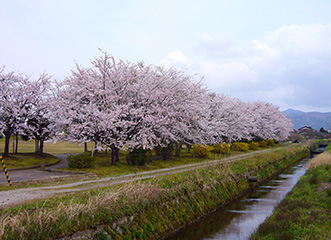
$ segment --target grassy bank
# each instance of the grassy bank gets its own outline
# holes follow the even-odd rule
[[[251,239],[267,239],[271,240],[282,239],[330,239],[331,233],[331,149],[331,145],[329,145],[325,152],[315,157],[307,164],[308,170],[306,174],[302,177],[294,188],[278,206],[273,213],[258,229]]]
[[[11,154],[10,156],[4,157],[4,161],[8,169],[17,168],[29,167],[34,166],[41,166],[41,164],[46,164],[44,165],[51,164],[56,162],[60,159],[50,154],[43,154],[42,156],[38,154],[34,153],[19,153],[17,154]]]
[[[230,201],[239,195],[253,187],[256,183],[249,183],[246,179],[246,175],[258,176],[260,182],[264,180],[287,166],[309,154],[307,147],[302,145],[293,145],[271,153],[256,154],[242,161],[226,163],[221,163],[215,166],[187,172],[180,174],[174,174],[154,179],[148,179],[116,187],[101,189],[73,194],[69,196],[55,198],[33,204],[26,205],[15,208],[4,209],[0,211],[0,233],[1,239],[40,239],[59,238],[83,231],[79,234],[86,236],[89,239],[93,237],[106,239],[110,237],[117,239],[159,239],[191,222],[218,207]]]

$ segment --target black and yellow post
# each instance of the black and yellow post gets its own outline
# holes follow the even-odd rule
[[[3,158],[2,159],[2,154],[0,154],[0,157],[3,169],[4,169],[5,175],[6,175],[9,186],[11,186],[11,183],[10,178],[7,171]]]

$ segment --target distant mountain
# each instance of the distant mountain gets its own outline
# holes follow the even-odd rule
[[[331,130],[331,112],[326,113],[316,112],[303,112],[298,110],[288,109],[284,111],[283,112],[287,118],[291,119],[293,124],[293,128],[298,129],[304,126],[309,126],[313,128],[313,129],[320,130],[322,127],[326,130]]]

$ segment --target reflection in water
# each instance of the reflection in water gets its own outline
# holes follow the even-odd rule
[[[197,222],[187,227],[175,235],[168,238],[167,240],[198,240],[203,239],[208,240],[215,239],[248,239],[249,237],[260,224],[269,216],[270,216],[274,208],[296,184],[300,177],[304,175],[306,171],[304,165],[310,159],[305,159],[296,166],[284,172],[277,177],[271,180],[250,193],[238,199],[226,206],[209,215]]]

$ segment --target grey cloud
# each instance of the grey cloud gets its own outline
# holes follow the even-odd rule
[[[249,45],[238,47],[234,47],[230,45],[230,49],[226,50],[222,40],[217,45],[217,38],[210,40],[211,44],[202,43],[201,47],[206,49],[207,54],[203,60],[197,60],[193,67],[201,74],[206,76],[206,82],[211,88],[220,93],[225,93],[232,96],[241,98],[244,100],[257,100],[268,101],[285,108],[290,107],[294,108],[299,107],[310,110],[329,109],[331,112],[331,95],[329,92],[331,89],[331,69],[329,65],[331,61],[331,47],[330,43],[331,35],[331,25],[326,25],[317,24],[313,25],[302,25],[298,26],[294,25],[283,27],[271,33],[264,38],[253,42]],[[214,54],[218,48],[223,54]]]

